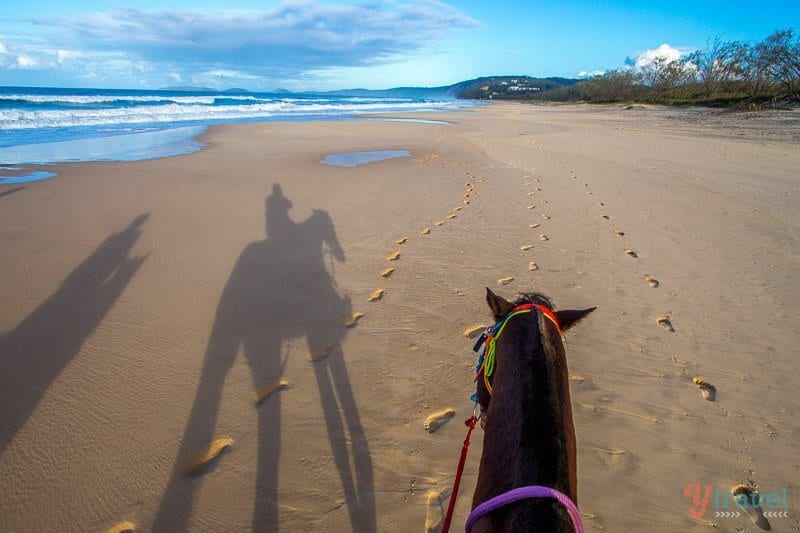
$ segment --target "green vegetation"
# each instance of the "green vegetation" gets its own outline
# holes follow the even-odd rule
[[[480,91],[464,91],[458,97],[482,99],[514,99],[534,101],[588,102],[595,103],[634,102],[674,105],[700,105],[738,107],[746,109],[795,105],[800,101],[800,37],[794,29],[778,30],[758,43],[726,42],[717,39],[704,48],[673,61],[661,57],[642,68],[616,70],[576,83],[560,83],[546,89],[505,92],[496,90],[496,84],[483,84],[490,88]]]
[[[580,80],[554,77],[548,78],[534,78],[526,76],[494,76],[492,77],[484,77],[456,84],[451,90],[455,89],[459,98],[470,99],[480,99],[526,100],[545,92],[565,88],[578,82]]]

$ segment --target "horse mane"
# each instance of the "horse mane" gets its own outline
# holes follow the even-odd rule
[[[531,292],[529,293],[519,293],[516,299],[511,303],[513,307],[525,304],[535,304],[542,305],[553,311],[553,305],[548,297],[540,293]]]

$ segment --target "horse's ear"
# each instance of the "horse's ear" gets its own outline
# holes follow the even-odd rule
[[[559,326],[562,331],[565,331],[587,315],[596,309],[596,307],[592,307],[584,310],[560,310],[555,312],[557,317]]]
[[[496,321],[502,320],[512,309],[512,305],[505,299],[495,294],[487,287],[486,299]]]

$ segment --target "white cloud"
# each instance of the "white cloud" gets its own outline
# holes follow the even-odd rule
[[[17,68],[17,62],[18,52],[12,49],[12,47],[5,43],[0,40],[0,67],[9,68]]]
[[[414,0],[410,1],[386,1],[355,5],[325,4],[315,1],[288,1],[271,10],[251,11],[230,10],[217,12],[170,10],[155,11],[125,8],[109,12],[37,19],[36,24],[49,32],[49,39],[59,47],[82,50],[87,54],[116,53],[155,65],[163,72],[179,72],[185,79],[202,72],[235,71],[240,78],[246,75],[273,78],[297,76],[310,71],[335,67],[351,67],[385,64],[431,49],[437,42],[458,30],[481,27],[480,23],[469,17],[457,8],[437,0]]]
[[[56,52],[56,59],[58,64],[63,65],[68,62],[74,59],[79,58],[84,54],[80,52],[72,50],[68,50],[58,49]]]
[[[588,78],[596,76],[600,76],[604,75],[606,71],[602,70],[597,70],[589,71],[583,70],[577,73],[577,78]]]
[[[16,61],[17,67],[23,69],[35,68],[40,65],[35,58],[29,55],[23,53],[18,55]]]
[[[642,52],[638,52],[626,59],[626,64],[632,67],[640,70],[652,64],[658,59],[662,59],[669,63],[673,62],[679,59],[683,56],[693,51],[693,49],[685,47],[674,47],[668,44],[664,43],[654,49],[649,49]]]

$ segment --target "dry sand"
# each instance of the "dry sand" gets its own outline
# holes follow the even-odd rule
[[[366,122],[255,124],[215,127],[204,136],[209,146],[196,154],[132,163],[60,165],[56,179],[0,188],[0,480],[0,529],[4,531],[101,531],[127,520],[141,530],[189,530],[420,531],[435,526],[448,497],[469,413],[474,355],[463,330],[490,319],[483,298],[486,285],[509,297],[516,291],[541,290],[560,308],[598,306],[598,310],[568,334],[567,346],[578,447],[579,506],[589,531],[756,530],[749,518],[714,518],[713,500],[702,519],[691,518],[684,488],[692,482],[726,491],[740,483],[759,485],[763,493],[788,487],[790,517],[770,519],[774,530],[798,530],[800,288],[800,149],[799,113],[731,115],[707,111],[528,106],[503,104],[468,112],[423,115],[453,124]],[[412,156],[347,169],[318,164],[326,154],[367,150],[411,150]],[[481,449],[480,430],[470,451],[454,528],[466,520]],[[702,377],[716,388],[714,401],[706,400],[692,377]],[[376,289],[385,290],[380,300],[366,301]]]

